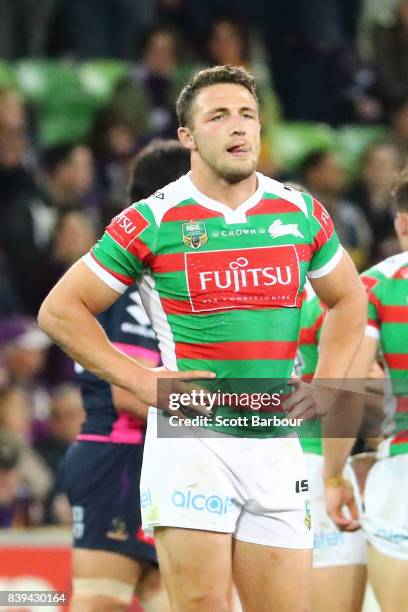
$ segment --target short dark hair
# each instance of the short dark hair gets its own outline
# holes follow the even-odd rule
[[[408,166],[403,171],[399,173],[396,177],[393,185],[392,194],[394,205],[397,211],[401,212],[408,213]]]
[[[180,93],[176,103],[176,107],[179,124],[181,126],[192,126],[192,105],[195,98],[200,90],[205,87],[217,84],[237,84],[246,88],[253,96],[258,104],[255,79],[248,71],[241,67],[231,66],[217,66],[204,69],[195,74],[189,82],[184,87]]]
[[[132,202],[140,200],[147,197],[169,183],[174,181],[184,174],[188,172],[190,168],[190,151],[182,146],[177,140],[168,140],[156,139],[142,149],[136,157],[131,181],[129,191],[130,198]]]
[[[42,165],[46,172],[51,175],[57,170],[59,166],[68,162],[73,151],[82,145],[76,142],[70,142],[66,143],[62,143],[51,146],[45,149],[41,157]]]

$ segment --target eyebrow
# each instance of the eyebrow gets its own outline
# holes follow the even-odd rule
[[[219,108],[212,109],[206,112],[205,115],[210,115],[215,113],[224,112],[230,112],[230,109],[226,107],[217,107]],[[258,112],[256,108],[247,106],[244,106],[239,108],[239,112],[245,112],[249,111],[254,113]]]

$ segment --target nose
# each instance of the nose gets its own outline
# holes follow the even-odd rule
[[[243,118],[239,116],[235,116],[237,117],[231,117],[231,127],[230,131],[231,135],[243,135],[246,133],[245,124]]]

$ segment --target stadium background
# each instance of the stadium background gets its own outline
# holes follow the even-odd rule
[[[302,183],[325,203],[334,218],[343,243],[350,252],[360,270],[399,250],[394,236],[389,194],[394,174],[408,161],[408,1],[384,0],[235,0],[233,7],[225,0],[114,0],[0,0],[0,529],[0,588],[33,588],[36,567],[37,577],[63,590],[68,589],[70,511],[59,487],[58,466],[69,443],[75,438],[83,415],[71,363],[36,330],[34,319],[41,301],[64,270],[88,250],[109,219],[126,205],[128,181],[134,156],[151,139],[175,137],[174,100],[185,79],[198,68],[216,64],[246,65],[257,77],[262,110],[263,130],[260,170],[273,177]]]

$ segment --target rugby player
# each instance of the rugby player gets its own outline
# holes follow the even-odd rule
[[[73,553],[72,557],[73,591],[71,610],[82,612],[127,610],[135,590],[145,610],[159,612],[169,610],[168,599],[160,580],[153,540],[145,535],[141,527],[139,486],[145,423],[147,408],[132,394],[118,387],[112,386],[81,367],[77,366],[86,415],[80,434],[68,451],[64,463],[64,482],[73,510]],[[118,301],[97,318],[115,347],[148,368],[157,366],[160,359],[155,336],[141,303],[137,287],[133,285],[127,289]],[[148,196],[164,184],[181,176],[189,169],[189,153],[176,141],[155,141],[143,149],[136,158],[130,193],[132,202]]]
[[[384,439],[378,446],[376,464],[369,470],[364,493],[364,510],[361,521],[369,543],[368,552],[368,575],[382,612],[394,612],[407,609],[408,591],[408,412],[408,174],[406,169],[397,178],[394,193],[394,200],[396,208],[395,227],[402,252],[381,262],[361,275],[369,296],[368,321],[365,337],[352,366],[353,371],[366,379],[380,349],[391,385],[391,391],[385,401]],[[342,507],[344,498],[349,498],[350,490],[339,475],[349,453],[352,440],[325,440],[325,476],[330,480],[326,490],[327,509],[335,522],[341,527],[344,517]]]
[[[191,152],[191,172],[115,217],[93,250],[69,270],[45,300],[39,314],[39,324],[71,356],[111,384],[127,389],[150,408],[141,479],[141,501],[143,528],[154,528],[160,566],[173,610],[223,612],[230,609],[231,582],[233,577],[244,609],[252,612],[310,611],[312,538],[307,494],[297,489],[296,482],[306,478],[303,454],[297,437],[281,437],[274,427],[211,427],[201,435],[181,438],[170,430],[157,385],[162,378],[180,381],[217,377],[290,379],[298,338],[302,286],[307,277],[328,309],[316,373],[319,378],[343,378],[364,332],[367,298],[355,268],[339,242],[328,213],[319,202],[256,172],[260,143],[259,111],[254,78],[242,68],[221,66],[199,71],[184,88],[178,97],[179,141]],[[96,321],[95,314],[112,304],[136,280],[158,340],[165,371],[159,372],[142,367],[113,348]],[[299,382],[284,404],[290,416],[310,418],[328,409],[314,386]],[[170,433],[158,437],[157,429]]]
[[[307,421],[299,432],[300,441],[305,454],[308,470],[311,510],[314,532],[313,571],[312,606],[313,612],[325,612],[330,601],[330,612],[360,612],[363,602],[366,584],[366,539],[361,529],[350,532],[341,531],[328,515],[325,506],[323,476],[323,453],[320,423]],[[324,320],[325,309],[307,281],[302,306],[299,342],[295,368],[296,374],[307,380],[312,380],[318,361],[318,346]],[[361,507],[357,482],[352,467],[347,464],[344,469],[343,477],[352,484],[355,496]]]

